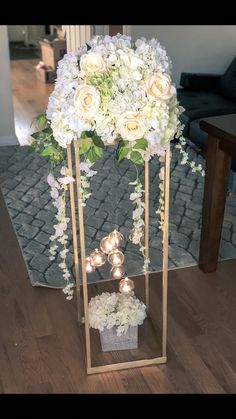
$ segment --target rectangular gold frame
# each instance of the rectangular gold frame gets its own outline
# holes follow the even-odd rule
[[[70,183],[70,201],[74,258],[78,320],[80,325],[85,324],[85,336],[86,364],[87,374],[92,374],[153,365],[166,363],[167,359],[166,351],[167,337],[167,298],[168,276],[168,242],[169,220],[169,200],[170,178],[170,144],[167,145],[165,160],[165,176],[164,199],[164,214],[163,237],[163,261],[162,284],[162,356],[155,358],[116,363],[92,367],[91,362],[91,347],[90,330],[88,314],[88,292],[87,275],[85,265],[85,257],[86,259],[85,246],[84,223],[83,208],[81,198],[80,156],[79,149],[79,140],[73,140],[74,148],[77,195],[78,203],[78,218],[80,241],[81,255],[82,285],[80,281],[78,248],[77,227],[75,204],[74,183]],[[149,257],[149,163],[145,161],[145,248],[146,256]],[[67,145],[67,155],[69,175],[73,177],[72,152],[71,145]],[[148,310],[149,304],[149,273],[145,273],[145,302]],[[82,317],[81,286],[83,291],[84,317]]]

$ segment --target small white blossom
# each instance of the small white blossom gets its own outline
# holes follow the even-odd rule
[[[136,220],[137,219],[143,214],[144,210],[143,208],[138,208],[134,210],[132,216],[133,220]]]
[[[138,198],[142,197],[142,193],[140,192],[135,192],[130,195],[130,200],[133,201],[138,199]]]
[[[64,185],[68,185],[70,183],[75,181],[76,180],[72,177],[70,176],[66,176],[62,178],[58,178],[58,182]]]
[[[127,295],[119,293],[111,293],[105,292],[92,298],[89,303],[89,321],[91,327],[102,331],[106,328],[110,329],[115,325],[117,336],[120,336],[127,331],[129,326],[141,325],[146,317],[146,307],[143,302],[142,302],[133,295]]]

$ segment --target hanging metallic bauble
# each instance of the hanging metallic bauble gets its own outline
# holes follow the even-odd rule
[[[103,252],[102,252],[97,249],[95,249],[95,251],[91,253],[90,257],[90,261],[93,266],[98,267],[99,267],[105,264],[106,260],[106,257]]]
[[[107,254],[108,254],[114,251],[117,247],[117,246],[114,241],[111,240],[109,236],[107,236],[103,238],[100,243],[100,247],[102,251],[103,252]]]
[[[122,245],[124,241],[124,237],[123,234],[116,230],[115,230],[109,234],[109,238],[110,238],[112,243],[116,246],[116,248],[121,246]]]
[[[120,266],[113,266],[111,270],[111,272],[113,279],[120,279],[124,277],[125,271],[124,267],[122,265]]]
[[[132,290],[133,292],[134,286],[134,281],[127,277],[123,279],[122,279],[119,284],[119,289],[120,293],[129,294]]]
[[[91,264],[91,258],[89,257],[87,257],[85,261],[86,271],[87,273],[91,273],[95,271],[95,266]]]
[[[116,266],[120,266],[124,263],[124,259],[125,259],[124,255],[121,251],[117,250],[116,250],[108,255],[108,260],[111,265]]]

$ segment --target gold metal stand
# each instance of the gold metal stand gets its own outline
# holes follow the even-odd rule
[[[164,209],[164,215],[163,238],[163,269],[162,282],[163,280],[162,287],[162,312],[163,326],[162,333],[163,331],[162,349],[162,353],[165,358],[166,356],[167,332],[167,299],[168,277],[168,246],[169,224],[169,202],[170,180],[170,145],[169,143],[166,151],[165,170],[165,189],[164,194],[165,198]]]
[[[84,224],[83,209],[81,198],[80,156],[79,149],[79,140],[74,140],[75,161],[75,165],[77,192],[80,242],[82,275],[84,315],[84,317],[81,317],[81,300],[79,274],[78,249],[76,223],[74,186],[70,183],[70,198],[72,225],[76,282],[78,313],[78,318],[81,323],[84,323],[85,331],[86,357],[86,362],[87,374],[91,374],[145,366],[165,363],[167,360],[166,351],[167,329],[167,290],[168,268],[168,224],[169,210],[170,154],[170,145],[167,146],[165,165],[165,214],[163,230],[163,264],[162,287],[162,324],[163,328],[162,335],[162,356],[150,359],[146,359],[96,366],[92,367],[91,362],[91,342],[89,321],[88,312],[88,292],[87,277],[85,261],[86,257],[85,248]],[[145,256],[149,258],[149,163],[145,161],[145,252]],[[149,273],[145,273],[145,297],[147,308],[149,307]],[[70,177],[73,175],[71,152],[70,144],[67,148],[68,165]]]
[[[145,234],[145,257],[149,259],[149,162],[145,160],[145,181],[144,179],[145,185]],[[149,272],[145,273],[145,301],[148,312],[149,306]]]
[[[86,349],[87,365],[87,369],[91,369],[91,345],[89,328],[88,305],[88,298],[87,277],[85,259],[86,259],[85,246],[84,222],[83,213],[83,209],[81,197],[81,186],[80,167],[80,163],[79,142],[74,140],[75,155],[76,177],[77,189],[78,209],[79,223],[80,241],[81,257],[82,273],[83,293],[84,311],[85,329]]]
[[[78,321],[81,322],[82,313],[81,312],[81,300],[80,289],[79,266],[78,249],[77,230],[76,222],[75,201],[74,188],[74,184],[73,182],[69,184],[70,198],[71,219],[72,223],[72,227],[73,247],[74,257],[75,271],[76,287],[77,307],[78,317]],[[71,150],[71,145],[67,145],[67,154],[68,168],[69,176],[73,177],[72,157]]]

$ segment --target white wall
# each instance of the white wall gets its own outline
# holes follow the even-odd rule
[[[16,42],[23,41],[24,39],[23,31],[25,30],[25,25],[8,25],[8,37],[10,42]]]
[[[160,42],[167,50],[167,54],[171,57],[173,64],[173,80],[178,85],[181,71],[190,72],[200,72],[223,73],[232,60],[236,55],[236,25],[155,25],[131,25],[130,30],[132,38],[136,39],[142,36],[149,38],[154,37],[158,38]]]
[[[93,33],[93,35],[108,35],[109,33],[109,25],[93,25],[92,29]]]
[[[9,48],[8,44],[7,25],[0,25],[0,84],[0,145],[7,145],[18,144],[17,138],[15,134],[14,117],[14,113],[12,100],[12,96],[10,74]]]
[[[39,40],[45,36],[45,25],[28,25],[28,40],[29,44],[37,45]]]
[[[27,43],[25,44],[31,43],[29,44],[37,45],[39,39],[45,36],[45,25],[8,25],[8,37],[10,42],[15,41],[15,42],[24,41]]]

